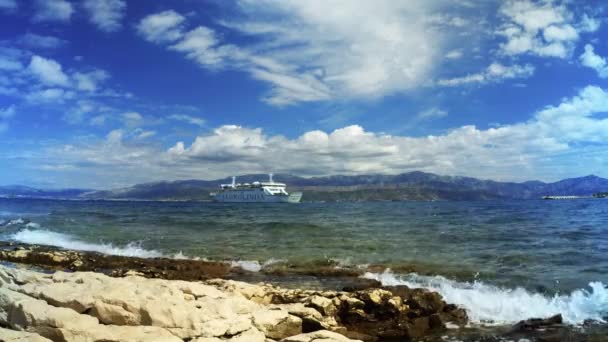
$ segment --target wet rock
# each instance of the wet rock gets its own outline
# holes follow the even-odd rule
[[[543,319],[539,318],[534,318],[521,321],[514,325],[512,331],[515,332],[523,332],[528,331],[537,330],[553,326],[560,325],[563,323],[563,319],[560,313],[551,317]]]

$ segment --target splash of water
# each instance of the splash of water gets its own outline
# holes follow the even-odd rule
[[[35,244],[50,245],[73,250],[89,251],[121,256],[149,258],[162,257],[165,255],[157,250],[147,250],[142,247],[140,242],[131,242],[124,246],[118,246],[108,243],[92,243],[79,240],[70,235],[46,230],[38,230],[24,229],[11,236],[11,239],[17,241],[29,244]]]
[[[425,288],[440,293],[448,303],[457,304],[466,310],[472,322],[486,324],[511,324],[529,318],[542,318],[561,313],[565,322],[571,324],[581,324],[587,319],[605,322],[605,318],[608,313],[608,291],[602,282],[589,282],[589,289],[578,289],[567,295],[556,295],[551,297],[538,293],[532,293],[522,288],[508,289],[495,286],[478,281],[470,282],[459,282],[440,276],[421,276],[416,274],[398,275],[388,270],[382,273],[366,273],[363,277],[380,281],[384,285],[404,285],[415,288]]]

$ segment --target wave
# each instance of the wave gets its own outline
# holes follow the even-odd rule
[[[495,286],[478,281],[472,282],[457,282],[441,276],[422,276],[415,274],[397,275],[388,270],[383,273],[366,273],[363,277],[380,281],[384,286],[403,285],[414,288],[421,287],[440,293],[448,303],[457,304],[466,310],[472,323],[485,324],[512,324],[528,318],[544,318],[557,314],[561,314],[565,322],[571,324],[581,324],[586,320],[605,322],[605,318],[608,313],[608,291],[602,282],[589,282],[589,289],[578,289],[567,295],[556,295],[552,297],[530,292],[522,288],[508,289]]]
[[[182,251],[172,254],[166,254],[156,250],[149,250],[142,247],[141,242],[131,242],[123,246],[118,246],[111,243],[93,243],[80,240],[77,238],[68,234],[56,232],[44,229],[34,230],[26,228],[39,228],[40,224],[32,223],[25,224],[26,229],[21,230],[11,235],[9,239],[23,243],[52,246],[58,247],[70,250],[97,252],[104,254],[129,257],[152,258],[160,257],[181,260],[197,260],[210,261],[206,258],[192,257],[185,255]],[[242,260],[224,261],[230,263],[231,267],[239,267],[245,270],[253,272],[258,272],[265,267],[276,263],[285,262],[283,259],[271,259],[264,262],[260,262],[255,260]]]
[[[122,256],[148,258],[165,257],[164,253],[154,250],[147,250],[142,247],[140,242],[131,242],[124,246],[117,246],[110,243],[92,243],[83,241],[67,234],[60,233],[47,230],[36,230],[24,229],[9,237],[13,240],[29,244],[51,245],[67,249],[85,251],[99,252],[99,253]]]
[[[244,270],[252,272],[259,272],[265,267],[279,263],[287,261],[283,259],[274,259],[272,258],[262,263],[255,260],[238,260],[230,261],[231,267],[239,267]]]

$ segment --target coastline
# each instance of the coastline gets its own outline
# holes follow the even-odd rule
[[[144,259],[5,242],[0,244],[0,291],[4,294],[0,303],[0,327],[36,333],[54,341],[76,341],[84,335],[90,340],[135,341],[159,340],[158,336],[165,336],[167,341],[312,341],[325,339],[329,341],[405,341],[412,340],[439,341],[444,336],[452,336],[464,341],[496,341],[504,339],[525,338],[559,341],[566,336],[578,336],[580,328],[562,324],[561,316],[524,321],[512,326],[481,327],[470,324],[465,310],[445,301],[439,293],[423,289],[413,289],[406,286],[384,286],[376,280],[362,278],[354,271],[336,269],[310,277],[325,279],[316,283],[325,285],[323,289],[311,288],[301,274],[275,274],[261,278],[259,274],[228,263],[199,260],[152,258]],[[83,325],[60,321],[64,314],[81,321]],[[238,309],[225,303],[228,299],[242,302]],[[202,308],[211,308],[214,313],[222,312],[230,317],[217,317]],[[215,294],[197,296],[192,287]],[[280,327],[281,332],[271,331],[269,327]],[[38,316],[42,307],[47,316]],[[197,301],[202,301],[206,304],[197,308]],[[231,325],[237,319],[241,328]],[[112,335],[117,328],[122,335]],[[261,324],[266,319],[273,321],[265,325]],[[154,305],[145,304],[150,301],[156,301]],[[156,300],[166,295],[163,301]]]

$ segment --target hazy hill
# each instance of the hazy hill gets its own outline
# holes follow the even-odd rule
[[[567,179],[552,183],[546,183],[538,181],[531,181],[520,183],[484,180],[468,177],[442,176],[430,173],[418,172],[411,172],[395,175],[365,175],[349,176],[341,175],[306,178],[285,174],[276,174],[274,180],[288,183],[288,190],[301,190],[305,192],[304,201],[349,201],[372,200],[454,200],[519,199],[539,198],[544,195],[590,195],[594,193],[608,191],[608,180],[592,175],[584,177]],[[0,196],[88,199],[129,199],[152,200],[210,200],[209,192],[216,190],[221,183],[231,183],[230,177],[222,179],[208,181],[202,180],[187,180],[146,183],[118,189],[94,191],[81,189],[51,190],[43,190],[20,186],[0,187]],[[237,177],[237,181],[241,183],[266,180],[268,176],[264,174],[251,174]]]

